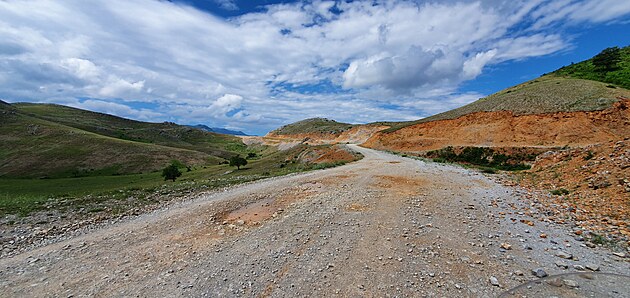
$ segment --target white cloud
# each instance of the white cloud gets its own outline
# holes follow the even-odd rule
[[[230,94],[225,94],[210,105],[210,109],[212,110],[215,115],[224,115],[241,107],[241,103],[243,102],[243,97],[238,95]]]
[[[620,21],[630,12],[630,5],[623,1],[607,0],[526,1],[522,0],[445,1],[420,4],[408,1],[362,1],[346,2],[320,1],[273,5],[262,11],[228,19],[222,19],[184,4],[153,0],[31,1],[0,1],[0,96],[12,100],[47,100],[61,103],[73,98],[101,98],[104,102],[121,104],[132,101],[149,102],[155,105],[156,119],[171,115],[173,121],[188,123],[199,121],[216,126],[228,126],[260,131],[301,118],[320,115],[347,121],[400,120],[421,116],[436,109],[423,105],[405,105],[406,102],[428,102],[441,107],[458,104],[458,85],[482,74],[486,66],[506,61],[546,55],[566,49],[571,44],[560,28],[573,24]],[[226,9],[237,8],[234,1],[218,1]],[[327,82],[332,90],[318,91],[315,86]]]
[[[91,81],[98,79],[101,74],[100,70],[98,68],[95,64],[88,60],[77,58],[69,58],[61,61],[60,65],[65,68],[68,72],[72,74],[78,78]]]
[[[214,0],[214,2],[222,8],[226,10],[237,10],[239,9],[237,5],[234,0]]]
[[[483,67],[495,57],[497,53],[497,49],[492,49],[485,52],[478,53],[463,63],[463,79],[468,80],[477,77],[482,71]]]
[[[462,71],[461,67],[463,62],[462,55],[454,51],[444,51],[439,49],[434,51],[428,51],[418,47],[412,46],[405,52],[400,55],[391,56],[386,54],[374,56],[367,59],[353,61],[343,75],[344,81],[344,87],[349,88],[379,85],[394,90],[407,90],[442,81],[459,81],[459,77]]]
[[[120,97],[124,95],[131,95],[139,92],[144,88],[145,81],[130,82],[120,78],[114,76],[110,76],[107,83],[98,91],[99,95],[107,98],[111,98]]]

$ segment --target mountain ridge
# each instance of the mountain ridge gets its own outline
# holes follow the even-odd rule
[[[248,136],[248,135],[241,131],[226,129],[227,128],[212,127],[202,124],[199,124],[195,125],[187,125],[193,128],[199,129],[204,131],[217,133],[224,134],[240,136]]]

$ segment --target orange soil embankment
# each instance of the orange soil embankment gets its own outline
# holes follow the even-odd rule
[[[359,144],[365,142],[372,136],[379,131],[389,128],[389,126],[375,125],[357,125],[348,130],[341,133],[306,133],[300,134],[282,135],[271,133],[267,134],[264,138],[268,143],[272,142],[276,143],[283,142],[288,142],[299,141],[311,145],[331,144],[340,143],[348,143]]]
[[[376,149],[398,151],[415,152],[438,149],[448,146],[528,147],[581,146],[623,139],[630,137],[630,100],[624,99],[605,110],[585,112],[566,112],[526,115],[515,115],[509,111],[472,113],[455,119],[433,121],[409,126],[390,133],[384,132],[378,132],[365,142],[363,146]]]

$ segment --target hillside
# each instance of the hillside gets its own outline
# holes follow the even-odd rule
[[[624,88],[630,81],[630,47],[621,49],[613,48],[607,49],[593,58],[579,63],[564,67],[554,72],[524,83],[508,88],[464,106],[416,121],[398,123],[374,135],[365,143],[367,147],[391,150],[416,152],[438,149],[448,146],[532,147],[582,146],[630,137],[630,117],[628,108],[630,95],[630,90]],[[619,54],[611,59],[611,52]]]
[[[438,149],[450,146],[513,147],[547,147],[582,146],[630,137],[630,100],[626,99],[613,104],[610,108],[600,111],[562,112],[535,114],[518,115],[511,111],[479,112],[472,113],[453,119],[438,120],[410,125],[391,132],[383,131],[377,133],[364,143],[366,147],[386,150],[412,152],[419,152]]]
[[[238,138],[210,133],[171,123],[148,123],[56,105],[38,104],[1,104],[0,109],[0,137],[4,140],[0,145],[0,177],[48,177],[52,178],[61,177],[112,175],[137,173],[154,171],[162,168],[173,160],[178,160],[187,165],[198,165],[215,164],[245,147]]]
[[[479,112],[487,112],[510,111],[517,115],[603,110],[611,107],[613,103],[618,101],[620,97],[630,98],[630,47],[626,47],[619,50],[619,60],[611,70],[603,70],[596,68],[593,62],[593,58],[578,63],[563,67],[549,74],[544,75],[536,79],[508,88],[464,106],[425,118],[409,122],[393,123],[386,132],[391,132],[412,125],[439,120],[454,119],[469,114]]]
[[[12,105],[22,114],[57,123],[105,136],[125,140],[143,143],[156,144],[171,147],[199,151],[223,158],[228,158],[234,154],[230,151],[244,147],[237,137],[203,131],[186,126],[168,122],[158,123],[141,122],[102,113],[93,112],[60,105],[50,104],[17,103]]]
[[[573,220],[580,228],[591,231],[600,235],[607,235],[614,239],[622,239],[630,236],[630,227],[626,224],[630,214],[630,178],[627,173],[630,166],[630,142],[621,140],[602,143],[579,148],[574,148],[548,152],[538,156],[533,164],[532,170],[515,174],[518,183],[527,188],[546,190],[552,196],[540,196],[542,205],[554,213],[557,221]]]
[[[567,112],[590,111],[603,110],[610,107],[622,97],[630,98],[630,91],[624,88],[612,87],[605,83],[588,80],[562,77],[551,74],[508,88],[464,106],[429,117],[414,121],[395,124],[385,132],[392,132],[408,126],[434,121],[454,119],[466,115],[479,112],[491,112],[510,111],[516,116],[548,113]]]

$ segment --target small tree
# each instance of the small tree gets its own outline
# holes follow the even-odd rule
[[[247,165],[248,161],[244,158],[243,158],[238,155],[231,157],[230,160],[229,165],[232,166],[236,166],[238,170],[240,170],[240,166],[244,166]]]
[[[176,179],[182,175],[182,174],[179,170],[178,166],[174,163],[173,163],[162,170],[162,177],[163,175],[165,181],[168,180],[172,180],[174,183]]]
[[[605,49],[594,57],[593,56],[592,62],[594,66],[596,71],[605,73],[617,69],[617,65],[621,60],[621,55],[619,47],[611,47]]]

